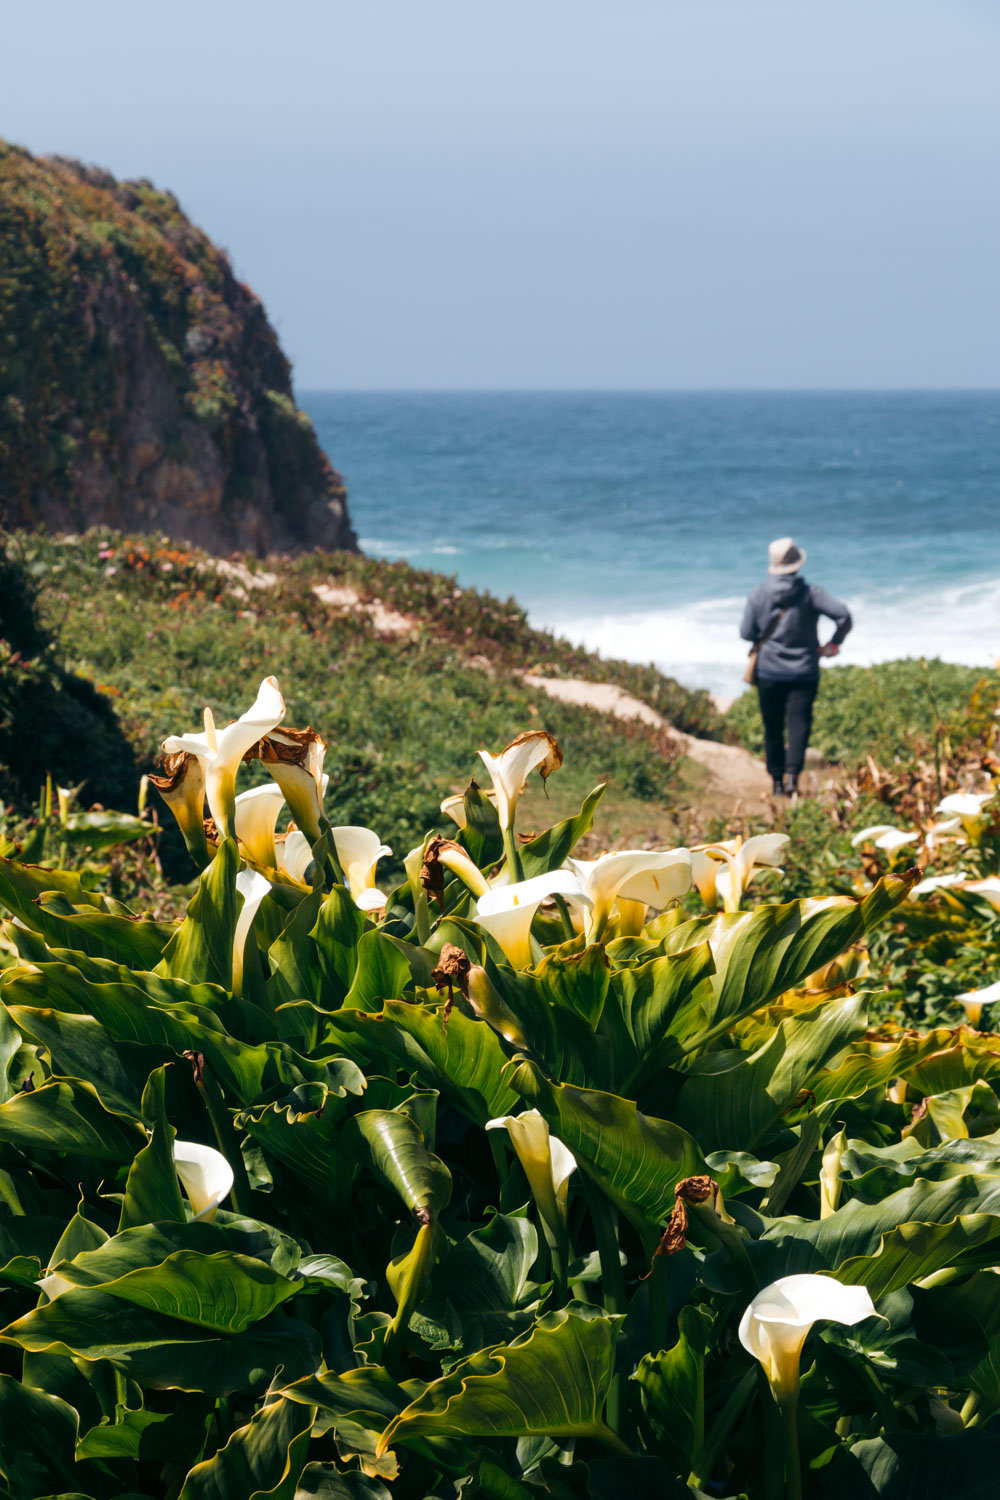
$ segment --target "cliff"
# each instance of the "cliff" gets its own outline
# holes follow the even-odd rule
[[[308,418],[294,404],[289,367],[258,298],[234,276],[227,256],[185,217],[176,199],[147,181],[117,182],[109,173],[62,158],[39,158],[0,141],[0,522],[10,526],[77,531],[96,524],[163,534],[216,552],[356,548],[343,483],[324,456]]]

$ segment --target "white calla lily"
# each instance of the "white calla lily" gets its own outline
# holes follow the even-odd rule
[[[720,899],[727,913],[738,911],[745,891],[756,876],[766,869],[780,869],[780,861],[790,837],[784,834],[766,834],[744,839],[740,837],[706,846],[691,852],[704,857],[692,862],[692,877],[707,905],[717,905]],[[719,866],[714,874],[705,863],[705,856]]]
[[[496,756],[484,750],[479,750],[479,755],[491,777],[501,829],[507,833],[513,826],[517,802],[525,787],[527,778],[531,771],[537,768],[543,780],[562,764],[562,753],[554,737],[545,731],[528,731],[520,735]]]
[[[852,847],[857,848],[867,843],[892,856],[901,848],[920,842],[920,835],[916,832],[904,832],[893,825],[871,825],[859,831],[851,840]]]
[[[275,827],[284,799],[281,788],[274,783],[267,783],[239,794],[235,800],[234,832],[246,858],[267,868],[276,868]]]
[[[297,730],[285,726],[267,735],[260,743],[260,757],[281,789],[288,804],[294,821],[313,843],[319,837],[324,816],[323,796],[328,778],[324,776],[323,767],[326,745],[322,738],[311,729]]]
[[[238,915],[234,934],[232,992],[237,995],[242,993],[245,945],[250,937],[253,921],[262,901],[271,889],[271,882],[256,870],[245,868],[236,875],[236,889],[243,897],[243,904]]]
[[[307,873],[314,860],[312,845],[301,830],[293,828],[277,846],[277,868],[291,879],[301,884],[308,884]]]
[[[232,835],[235,809],[235,777],[242,759],[260,741],[274,730],[284,716],[285,705],[274,676],[263,679],[253,706],[237,720],[218,731],[210,708],[205,708],[205,734],[168,737],[163,743],[163,752],[172,755],[186,753],[195,755],[203,765],[209,809],[222,837]]]
[[[490,889],[479,898],[473,920],[496,940],[514,968],[523,969],[531,965],[530,929],[533,919],[542,902],[556,894],[583,906],[590,906],[590,899],[584,892],[577,877],[568,870],[558,870],[515,883]]]
[[[980,1025],[982,1010],[985,1005],[1000,1000],[1000,980],[992,984],[976,990],[967,991],[954,997],[956,1001],[962,1005],[966,1012],[969,1025],[978,1029]]]
[[[1000,878],[993,876],[980,880],[966,882],[964,888],[985,900],[996,910],[1000,912]]]
[[[909,901],[917,901],[923,896],[930,894],[940,889],[964,885],[968,877],[960,871],[925,878],[912,887],[908,897]]]
[[[587,941],[596,941],[606,925],[616,901],[627,902],[662,910],[685,894],[692,886],[692,856],[688,849],[673,849],[665,851],[624,850],[606,854],[593,861],[567,859],[567,867],[578,879],[584,896],[589,899],[590,909],[587,919]]]
[[[375,870],[379,859],[392,853],[391,848],[383,843],[374,831],[362,826],[349,825],[336,827],[331,830],[339,862],[352,895],[357,900],[361,893],[375,887]]]
[[[516,1116],[506,1116],[490,1120],[486,1125],[487,1130],[505,1129],[523,1168],[549,1238],[558,1240],[565,1230],[569,1179],[577,1164],[572,1152],[557,1138],[551,1135],[547,1121],[536,1109],[529,1109]]]
[[[953,817],[933,823],[924,831],[924,843],[929,853],[933,853],[939,844],[947,840],[954,840],[960,843],[965,841],[959,831],[963,826],[960,818]]]
[[[355,903],[360,910],[373,914],[384,912],[389,898],[387,894],[375,887],[370,887],[361,891],[355,898]]]
[[[234,1176],[230,1164],[217,1149],[197,1143],[175,1140],[173,1146],[175,1171],[188,1197],[195,1220],[213,1221],[218,1207],[233,1188]]]
[[[937,805],[935,811],[959,819],[971,844],[978,846],[991,813],[986,811],[987,805],[993,803],[997,794],[994,789],[984,793],[954,793],[947,796]]]
[[[42,1293],[43,1291],[50,1302],[65,1292],[76,1289],[77,1284],[65,1277],[55,1272],[48,1272],[46,1275],[36,1280],[35,1284]]]
[[[783,1277],[763,1289],[749,1304],[740,1322],[738,1333],[742,1345],[762,1365],[778,1405],[794,1404],[798,1391],[801,1350],[815,1321],[824,1320],[851,1326],[875,1314],[875,1309],[866,1287],[845,1285],[828,1276],[808,1273]]]
[[[205,759],[191,752],[165,753],[161,759],[162,775],[149,773],[147,779],[156,789],[173,814],[189,851],[198,865],[203,866],[208,862],[208,849],[204,826],[205,792],[206,784]]]

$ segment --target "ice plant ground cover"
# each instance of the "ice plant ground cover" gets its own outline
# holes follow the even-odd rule
[[[184,919],[165,923],[128,909],[77,873],[11,857],[0,861],[4,962],[0,983],[0,1474],[7,1496],[243,1500],[250,1496],[608,1500],[613,1496],[988,1496],[1000,1459],[1000,1039],[966,1024],[917,1030],[869,1025],[866,946],[885,926],[960,913],[964,931],[982,929],[984,992],[996,912],[980,891],[918,887],[920,867],[857,870],[858,892],[780,899],[781,837],[574,860],[603,788],[572,817],[526,839],[516,825],[521,776],[560,770],[549,736],[469,749],[470,784],[459,810],[403,858],[403,884],[378,885],[393,828],[344,825],[323,786],[322,735],[290,727],[276,680],[234,724],[177,725],[164,791],[203,870]],[[282,802],[274,790],[241,802],[242,756],[275,767],[311,826],[274,835]]]

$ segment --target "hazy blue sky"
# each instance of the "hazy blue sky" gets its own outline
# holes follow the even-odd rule
[[[1000,6],[990,0],[520,0],[201,0],[152,5],[142,0],[0,0],[0,134],[40,152],[62,151],[171,188],[262,296],[296,369],[298,387],[728,387],[1000,385],[1000,192]]]

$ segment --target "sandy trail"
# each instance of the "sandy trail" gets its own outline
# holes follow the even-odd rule
[[[704,768],[710,778],[711,790],[720,796],[746,802],[768,801],[771,791],[771,782],[764,767],[744,748],[696,738],[677,730],[649,705],[625,690],[610,683],[595,683],[579,679],[548,678],[532,674],[523,674],[522,680],[529,686],[562,701],[586,707],[624,719],[636,719],[671,735],[688,758]]]

